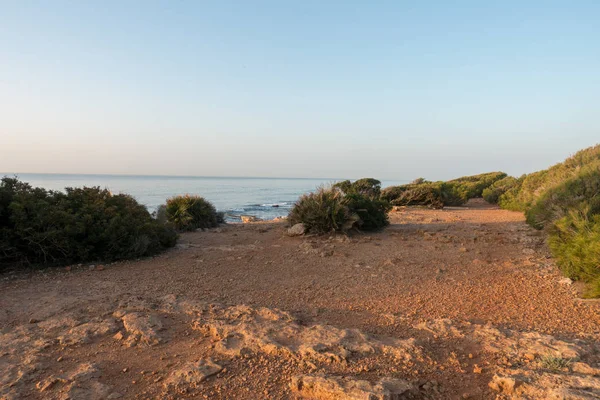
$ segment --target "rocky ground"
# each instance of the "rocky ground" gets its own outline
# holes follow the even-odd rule
[[[560,276],[544,245],[542,234],[527,227],[522,214],[497,209],[475,200],[466,207],[441,210],[403,209],[391,214],[391,225],[381,233],[326,237],[287,237],[285,223],[256,223],[224,226],[213,230],[182,235],[178,248],[152,259],[93,266],[85,265],[51,270],[0,275],[0,399],[174,399],[193,398],[224,399],[600,399],[600,306],[598,302],[578,299],[578,287]]]

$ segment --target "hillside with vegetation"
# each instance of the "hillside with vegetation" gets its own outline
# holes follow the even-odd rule
[[[600,297],[600,144],[578,152],[564,161],[547,169],[522,176],[518,178],[508,177],[496,182],[483,192],[484,199],[506,209],[525,212],[527,223],[536,228],[547,232],[550,249],[560,268],[567,277],[584,282],[588,285],[587,297]]]

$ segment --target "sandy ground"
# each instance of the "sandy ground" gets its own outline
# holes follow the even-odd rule
[[[522,213],[508,212],[475,200],[466,207],[437,210],[410,208],[391,213],[391,225],[382,232],[370,234],[288,237],[284,222],[234,225],[182,235],[177,248],[154,258],[106,265],[80,266],[27,273],[6,273],[0,276],[0,399],[208,398],[212,399],[365,398],[481,399],[512,398],[600,399],[599,355],[600,303],[577,299],[577,286],[564,281],[547,251],[542,234],[526,226]]]

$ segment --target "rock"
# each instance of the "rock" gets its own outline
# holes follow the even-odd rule
[[[113,333],[117,331],[118,327],[113,319],[108,319],[106,320],[94,320],[74,327],[68,330],[65,334],[58,336],[59,343],[69,345],[74,344],[89,343],[93,338]]]
[[[593,375],[595,376],[600,375],[600,369],[591,367],[591,366],[585,363],[581,362],[575,362],[571,364],[571,370],[576,373],[587,375]]]
[[[214,339],[216,351],[225,355],[235,357],[250,353],[283,354],[293,355],[307,360],[344,363],[352,354],[363,355],[376,353],[385,354],[394,358],[398,363],[421,357],[421,350],[413,339],[402,340],[394,338],[374,338],[356,329],[342,329],[327,325],[301,325],[289,314],[275,309],[257,308],[240,305],[231,307],[218,307],[214,306],[207,311],[194,323],[193,328]]]
[[[570,278],[566,277],[559,280],[559,283],[563,285],[571,285],[573,282]]]
[[[158,331],[162,329],[162,324],[159,318],[155,315],[143,315],[139,313],[128,313],[123,316],[122,319],[125,329],[129,335],[126,342],[129,347],[134,346],[139,343],[142,343],[148,345],[155,345],[161,342],[161,338],[159,336]]]
[[[498,375],[495,375],[489,385],[490,388],[504,394],[510,395],[514,393],[515,390],[522,382],[512,377],[502,377]]]
[[[409,392],[413,389],[413,385],[404,380],[399,379],[385,378],[381,379],[378,383],[372,384],[367,381],[344,377],[328,377],[312,375],[300,375],[292,378],[291,389],[304,397],[320,400],[341,399],[347,399],[390,400],[400,398],[400,396]]]
[[[305,234],[306,230],[305,226],[303,223],[299,223],[294,225],[287,230],[287,235],[290,236],[300,236]]]
[[[263,220],[255,216],[250,216],[242,215],[240,217],[243,223],[248,223],[261,221]]]
[[[197,362],[190,362],[185,364],[180,368],[173,371],[168,379],[164,383],[165,387],[173,386],[177,387],[188,386],[194,387],[207,378],[222,371],[222,367],[214,362],[210,359],[203,359]]]

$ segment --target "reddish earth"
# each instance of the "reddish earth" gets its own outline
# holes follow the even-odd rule
[[[178,248],[154,258],[111,264],[0,275],[0,399],[34,398],[208,398],[212,399],[363,398],[485,399],[502,398],[600,398],[599,355],[600,303],[577,299],[577,286],[564,282],[546,249],[542,233],[528,228],[521,213],[501,210],[476,200],[466,207],[437,210],[409,208],[391,214],[391,225],[380,233],[324,237],[287,237],[285,223],[252,223],[181,235]]]

